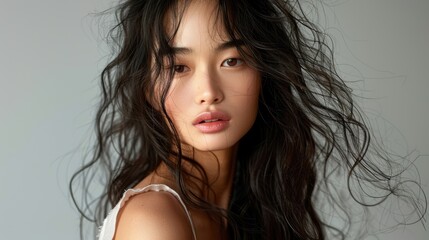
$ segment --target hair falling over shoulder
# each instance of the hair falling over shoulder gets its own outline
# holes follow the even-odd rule
[[[190,177],[182,169],[183,162],[188,162],[203,170],[193,159],[182,156],[179,137],[165,109],[164,105],[173,72],[164,68],[166,55],[170,63],[174,61],[169,43],[173,36],[166,32],[165,17],[170,13],[173,29],[177,29],[188,1],[158,0],[125,0],[120,2],[116,10],[117,25],[109,32],[115,47],[114,57],[101,73],[102,96],[96,117],[96,143],[93,157],[73,177],[70,183],[70,190],[83,220],[93,221],[99,226],[110,210],[119,200],[125,190],[134,186],[164,162],[174,176],[181,195],[187,205],[203,209],[222,219],[227,219],[229,239],[320,239],[349,239],[354,221],[342,200],[344,193],[364,208],[380,204],[391,198],[396,198],[410,205],[412,210],[409,216],[404,216],[404,224],[421,221],[426,211],[426,200],[424,194],[419,197],[411,189],[409,183],[418,183],[401,177],[407,164],[401,164],[371,140],[371,133],[353,99],[352,91],[335,71],[330,39],[306,17],[302,1],[276,0],[218,0],[217,17],[223,21],[229,39],[243,41],[246,50],[236,46],[247,62],[261,73],[261,87],[258,116],[251,130],[240,140],[236,159],[237,165],[232,198],[229,209],[220,209],[192,194],[184,182],[184,178]],[[95,180],[101,176],[105,188],[100,196],[91,196],[89,190]],[[155,82],[154,77],[162,74],[168,76],[165,81]],[[78,198],[78,186],[83,188],[82,203]],[[339,216],[333,220],[334,212]],[[207,183],[204,179],[194,179]]]

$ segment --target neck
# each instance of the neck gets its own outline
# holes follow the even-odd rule
[[[235,164],[236,146],[228,149],[209,152],[192,149],[192,151],[184,151],[184,155],[188,156],[192,158],[201,165],[207,175],[207,179],[209,184],[209,189],[201,192],[201,195],[205,197],[209,201],[222,208],[226,209],[229,204],[231,192],[235,171]],[[194,167],[188,164],[184,167],[189,173],[203,180],[203,175]],[[199,186],[199,189],[207,189],[202,186]]]
[[[201,165],[207,176],[208,187],[200,181],[194,179],[194,177],[202,180],[205,184],[206,180],[205,177],[198,168],[186,161],[182,161],[182,168],[193,177],[186,178],[185,179],[186,183],[192,192],[223,209],[227,209],[230,201],[231,191],[235,173],[235,159],[237,146],[234,146],[228,149],[208,152],[209,151],[200,151],[186,146],[182,146],[182,154],[194,160]],[[174,178],[168,170],[167,166],[161,164],[157,169],[157,170],[140,183],[143,186],[155,182],[168,184],[172,187],[177,190],[177,187]]]

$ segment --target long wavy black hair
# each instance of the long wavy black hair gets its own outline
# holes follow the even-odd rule
[[[259,98],[259,113],[251,130],[240,140],[236,160],[237,165],[231,202],[228,209],[221,209],[191,193],[184,178],[208,184],[206,178],[200,179],[190,178],[181,166],[185,160],[204,171],[192,158],[182,156],[179,136],[166,111],[164,104],[174,71],[165,67],[166,58],[170,66],[175,64],[170,45],[184,12],[190,1],[158,0],[123,0],[116,9],[117,24],[109,33],[115,47],[114,57],[101,73],[102,98],[96,117],[96,133],[97,139],[92,160],[84,165],[71,179],[70,188],[74,200],[82,214],[82,219],[93,221],[99,226],[112,206],[118,202],[125,190],[134,186],[163,163],[168,167],[175,179],[185,203],[212,213],[215,219],[228,219],[228,239],[325,239],[327,235],[342,239],[346,238],[352,222],[338,195],[341,181],[352,198],[362,205],[377,205],[393,194],[409,199],[420,218],[426,211],[426,203],[418,205],[415,196],[407,195],[400,179],[401,170],[391,165],[395,163],[382,151],[370,150],[370,132],[359,110],[354,104],[352,91],[335,71],[330,40],[324,33],[305,16],[303,7],[299,1],[279,0],[218,0],[216,16],[223,23],[229,38],[244,43],[246,51],[237,46],[245,61],[261,73],[261,90]],[[102,196],[89,199],[89,187],[94,181],[93,172],[101,171],[104,175]],[[332,206],[344,219],[345,224],[336,225],[326,217],[330,208],[325,206]],[[79,178],[82,182],[85,202],[79,205],[76,186]],[[173,31],[167,32],[165,25],[166,17],[172,22]],[[166,75],[164,81],[155,81],[159,75]],[[157,107],[152,104],[154,99],[158,99]]]

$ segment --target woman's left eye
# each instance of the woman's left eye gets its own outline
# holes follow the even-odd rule
[[[222,62],[221,66],[226,67],[231,67],[238,66],[242,64],[243,64],[243,60],[236,58],[229,58],[227,59],[223,62]]]

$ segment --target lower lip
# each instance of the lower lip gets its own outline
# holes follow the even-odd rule
[[[228,127],[228,121],[214,121],[216,122],[212,122],[202,123],[194,125],[197,128],[203,133],[214,133],[222,131]]]

